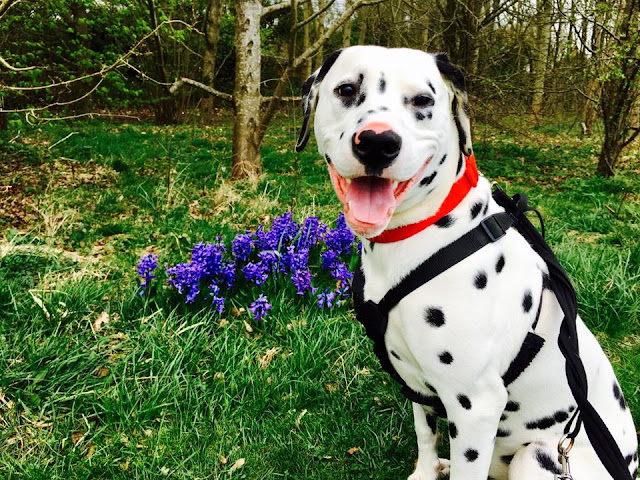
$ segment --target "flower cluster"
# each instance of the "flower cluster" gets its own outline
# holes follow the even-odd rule
[[[266,287],[280,290],[285,283],[291,284],[296,295],[313,297],[318,308],[328,308],[343,304],[350,294],[349,290],[352,278],[349,263],[360,246],[355,244],[355,237],[347,227],[342,214],[338,217],[335,228],[331,228],[313,216],[307,218],[300,224],[294,221],[292,213],[288,212],[274,220],[270,228],[261,225],[255,230],[237,234],[233,239],[229,250],[220,239],[211,244],[199,243],[192,249],[190,261],[166,268],[167,283],[183,296],[185,303],[192,303],[199,299],[209,302],[216,312],[223,313],[226,300],[232,293],[244,292],[252,295],[258,293],[248,310],[260,324],[272,308],[264,292],[258,291]],[[138,265],[138,273],[141,279],[141,296],[147,289],[157,267],[158,256],[148,255],[141,258]]]

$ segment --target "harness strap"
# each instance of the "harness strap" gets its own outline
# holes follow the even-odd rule
[[[402,387],[403,394],[413,402],[431,406],[434,401],[440,401],[435,397],[427,397],[409,388],[392,365],[384,341],[384,336],[387,328],[389,312],[405,297],[420,287],[488,244],[495,242],[504,236],[514,222],[514,216],[508,213],[502,212],[483,219],[479,225],[464,235],[435,253],[412,271],[386,294],[379,303],[364,300],[364,278],[360,263],[356,268],[352,285],[354,304],[357,318],[365,327],[367,336],[374,342],[374,353],[378,358],[383,369],[389,373]],[[529,331],[521,348],[503,377],[504,385],[509,385],[526,369],[542,347],[545,340]],[[444,408],[436,409],[439,415],[446,415]]]
[[[493,199],[508,212],[512,213],[515,220],[514,226],[546,263],[549,269],[550,285],[564,314],[564,318],[561,324],[558,342],[559,347],[566,361],[565,369],[568,383],[578,407],[565,428],[565,433],[570,438],[575,438],[583,423],[587,435],[595,451],[603,465],[614,480],[632,480],[626,464],[617,444],[604,422],[587,398],[588,384],[585,370],[579,354],[576,320],[577,312],[577,301],[575,291],[566,273],[538,230],[533,226],[524,213],[533,210],[527,204],[526,196],[517,194],[512,198],[498,188],[493,191]],[[575,420],[575,426],[570,429]]]
[[[440,274],[447,270],[488,244],[500,239],[514,223],[512,215],[502,212],[486,218],[477,226],[458,239],[436,252],[412,271],[398,284],[389,291],[378,304],[378,308],[382,314],[386,315],[405,297]]]

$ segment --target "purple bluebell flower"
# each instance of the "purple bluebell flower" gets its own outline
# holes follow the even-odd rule
[[[213,283],[209,287],[210,291],[210,295],[212,298],[212,306],[214,310],[219,314],[223,313],[224,308],[225,298],[220,295],[220,288],[217,284]]]
[[[322,261],[322,268],[329,270],[334,268],[338,262],[339,252],[332,250],[328,250],[320,254]]]
[[[263,251],[259,252],[258,256],[265,269],[270,272],[274,271],[278,271],[278,267],[279,259],[278,255],[276,251],[270,250],[266,250],[268,251]]]
[[[297,234],[300,227],[293,219],[293,215],[292,212],[288,212],[273,220],[271,231],[276,233],[278,240],[278,245],[280,245],[291,242]]]
[[[303,295],[307,290],[311,289],[312,285],[312,276],[311,272],[307,269],[298,269],[300,270],[295,270],[291,277],[292,282],[296,288],[296,293],[299,295]]]
[[[203,273],[200,265],[191,263],[180,263],[173,267],[167,268],[166,272],[169,277],[168,284],[174,287],[182,294],[186,294],[185,303],[192,303],[196,298],[200,291],[200,281],[203,277]]]
[[[230,288],[235,285],[236,277],[236,266],[234,261],[224,263],[220,271],[220,276],[224,281],[227,287]]]
[[[262,263],[249,262],[241,269],[246,279],[253,282],[257,285],[262,285],[267,281],[268,275],[266,266]]]
[[[145,290],[148,286],[151,280],[157,276],[153,274],[158,265],[158,256],[155,254],[148,254],[148,255],[141,257],[138,263],[137,273],[140,276],[141,282],[140,284],[141,290],[138,295],[143,295]]]
[[[317,304],[319,308],[333,308],[333,303],[336,297],[336,292],[330,292],[329,289],[325,289],[324,291],[317,295]]]
[[[354,234],[347,228],[343,213],[341,213],[337,220],[337,227],[326,232],[324,240],[328,248],[335,251],[339,254],[350,251],[353,245],[355,238]]]
[[[235,257],[240,261],[246,261],[249,257],[253,249],[252,235],[248,232],[243,234],[237,234],[232,242],[232,252]]]
[[[260,325],[261,321],[262,323],[263,318],[270,314],[269,312],[272,308],[272,304],[268,303],[268,299],[265,295],[261,294],[256,300],[250,304],[249,310],[253,315]]]
[[[345,263],[339,262],[331,272],[332,277],[336,280],[341,282],[342,284],[346,283],[349,284],[353,278],[353,274],[350,272]]]
[[[210,244],[198,243],[192,250],[191,261],[194,265],[198,265],[202,273],[202,277],[213,277],[218,274],[222,266],[223,255],[226,249],[223,243]]]
[[[308,249],[316,245],[320,239],[325,233],[327,229],[326,224],[320,222],[318,217],[313,216],[305,219],[303,224],[299,231],[300,233],[298,238],[295,243],[298,248],[304,248]]]

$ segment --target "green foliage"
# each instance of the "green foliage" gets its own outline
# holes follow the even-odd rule
[[[339,211],[323,162],[312,147],[295,155],[295,121],[282,117],[273,124],[263,151],[264,174],[254,182],[229,183],[231,125],[225,120],[205,129],[188,126],[159,128],[149,124],[126,125],[99,121],[52,124],[36,127],[12,124],[9,139],[19,133],[35,162],[17,156],[25,177],[43,175],[40,166],[47,165],[47,187],[22,198],[58,212],[75,211],[74,218],[47,237],[44,218],[38,216],[8,230],[0,244],[0,440],[0,470],[6,478],[195,478],[383,479],[407,477],[416,454],[410,405],[380,368],[362,329],[350,312],[321,311],[268,284],[265,291],[275,306],[271,317],[259,327],[245,311],[248,299],[234,298],[235,311],[222,320],[206,309],[180,308],[138,296],[135,264],[141,253],[157,252],[171,264],[184,260],[195,243],[231,237],[291,209],[298,220],[313,213],[330,222]],[[593,177],[596,147],[563,128],[547,128],[533,136],[515,139],[489,131],[474,146],[480,170],[512,193],[523,190],[544,216],[548,238],[578,289],[581,314],[602,343],[613,364],[638,425],[640,421],[637,372],[640,367],[640,249],[640,207],[632,192],[640,191],[640,181],[632,165],[622,165],[615,179]],[[13,156],[0,141],[0,165]],[[49,146],[75,130],[79,132],[49,151]]]

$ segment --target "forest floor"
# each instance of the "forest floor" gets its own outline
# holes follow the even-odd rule
[[[271,128],[262,151],[263,175],[249,182],[230,182],[231,124],[222,116],[214,125],[166,127],[98,121],[28,126],[14,120],[0,139],[0,475],[8,479],[128,478],[375,479],[405,478],[412,470],[416,451],[410,404],[377,365],[371,346],[349,308],[318,309],[313,298],[298,298],[274,305],[271,315],[261,326],[252,321],[245,298],[235,299],[233,313],[218,315],[205,306],[157,301],[138,295],[137,261],[144,254],[159,253],[163,265],[186,261],[195,243],[230,239],[290,210],[299,222],[311,214],[332,223],[340,212],[323,162],[312,144],[302,153],[294,154],[297,124],[282,117]],[[474,149],[480,170],[510,193],[525,191],[546,220],[547,239],[571,276],[578,292],[581,314],[610,357],[636,421],[640,425],[640,165],[637,149],[626,154],[612,179],[595,177],[599,139],[585,139],[568,126],[551,126],[515,136],[478,125]],[[265,293],[277,297],[276,286],[265,285]]]

